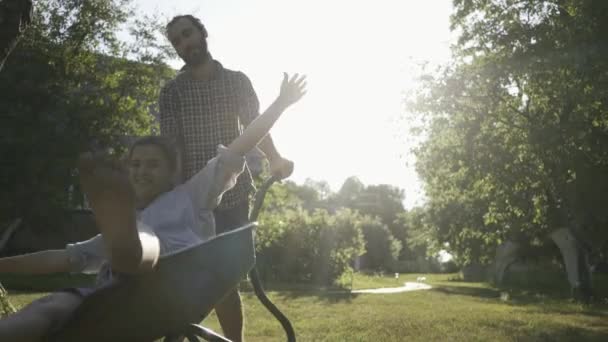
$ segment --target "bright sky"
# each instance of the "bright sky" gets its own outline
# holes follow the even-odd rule
[[[365,184],[391,184],[406,190],[405,206],[409,208],[423,201],[421,185],[414,169],[414,160],[408,151],[416,142],[408,134],[407,122],[403,118],[407,109],[402,105],[406,92],[415,86],[413,79],[419,63],[427,61],[433,64],[445,62],[449,58],[451,0],[310,0],[304,1],[282,0],[210,0],[206,1],[184,0],[134,0],[139,9],[147,13],[160,13],[168,19],[177,14],[192,14],[202,19],[209,33],[209,50],[227,68],[244,71],[250,77],[264,110],[278,94],[283,71],[305,73],[308,78],[308,94],[285,114],[272,131],[273,138],[281,154],[297,163],[292,179],[300,183],[309,178],[328,181],[333,191],[337,191],[347,177],[356,175]],[[182,62],[176,59],[171,66],[181,67]]]

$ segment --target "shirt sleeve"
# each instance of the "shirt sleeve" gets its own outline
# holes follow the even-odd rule
[[[238,176],[243,172],[245,163],[245,157],[232,152],[225,146],[219,144],[217,156],[208,161],[205,167],[198,172],[183,185],[190,196],[193,202],[195,208],[213,210],[218,206],[224,193],[234,187],[237,181]]]
[[[241,82],[240,104],[239,113],[239,118],[241,123],[243,127],[247,127],[253,120],[259,116],[259,100],[250,80],[244,73],[240,72]]]
[[[160,134],[175,139],[178,134],[176,119],[179,112],[179,108],[177,98],[177,93],[173,82],[169,82],[161,89],[159,99],[160,121]]]
[[[98,235],[88,240],[66,245],[66,252],[68,256],[69,269],[71,273],[97,273],[108,260],[104,247],[102,235]]]

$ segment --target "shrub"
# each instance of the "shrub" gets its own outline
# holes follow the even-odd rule
[[[363,268],[376,271],[385,270],[390,270],[392,264],[397,258],[402,248],[401,242],[394,238],[387,226],[383,224],[379,219],[366,216],[361,219],[361,226],[365,241],[365,253],[362,257]]]
[[[320,285],[332,285],[346,272],[350,271],[350,265],[356,256],[361,255],[364,251],[364,243],[359,220],[361,216],[348,210],[340,210],[334,215],[330,215],[326,210],[317,210],[310,214],[302,210],[288,210],[281,214],[275,213],[269,213],[261,216],[257,239],[258,259],[258,268],[263,278],[291,282],[314,282]]]

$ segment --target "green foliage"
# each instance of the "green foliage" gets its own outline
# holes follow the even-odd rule
[[[322,291],[309,287],[303,291],[299,283],[280,291],[267,291],[268,295],[274,303],[286,313],[298,335],[298,340],[335,342],[352,341],[380,341],[385,342],[416,341],[452,341],[457,342],[480,341],[605,341],[608,336],[606,316],[608,312],[608,304],[581,305],[558,297],[530,291],[512,291],[508,289],[497,289],[487,284],[455,281],[455,274],[445,275],[411,274],[403,275],[397,280],[393,276],[373,277],[355,274],[353,284],[354,289],[403,286],[403,282],[416,281],[417,277],[424,276],[433,289],[429,290],[383,295],[352,294],[345,291]],[[247,323],[246,339],[253,342],[285,340],[285,335],[276,320],[259,301],[251,291],[242,291],[245,319]],[[11,293],[11,301],[19,308],[40,297],[41,293],[29,294]],[[213,313],[201,324],[215,331],[221,331],[220,325]],[[608,289],[605,282],[597,285],[597,289]],[[507,291],[510,297],[502,300],[501,295]]]
[[[315,266],[316,283],[321,283],[330,284],[341,275],[345,271],[351,271],[350,266],[354,260],[354,258],[363,254],[365,250],[364,239],[361,229],[362,221],[360,215],[348,209],[341,209],[334,214],[331,218],[330,225],[326,229],[322,230],[321,236],[320,257]]]
[[[16,312],[16,310],[12,304],[9,300],[7,291],[4,288],[0,282],[0,319]]]
[[[361,221],[362,230],[365,240],[365,247],[366,253],[361,257],[364,261],[364,268],[371,270],[387,270],[392,263],[397,260],[402,249],[401,241],[394,238],[387,226],[383,224],[378,218],[373,218],[368,216],[364,216]]]
[[[332,285],[344,272],[348,272],[353,259],[364,252],[364,243],[358,215],[348,210],[342,210],[333,215],[324,210],[317,210],[312,213],[300,210],[288,210],[282,213],[268,213],[261,216],[257,237],[258,263],[260,270],[264,277],[284,281],[293,282],[297,281],[312,282],[323,285]]]
[[[400,259],[405,259],[412,258],[416,256],[432,256],[438,253],[441,248],[436,244],[432,232],[433,226],[429,225],[428,211],[421,207],[416,207],[409,211],[400,213],[396,221],[397,226],[402,227],[404,236],[403,240],[407,242],[400,254]]]
[[[153,118],[149,113],[156,108],[159,86],[162,80],[171,76],[172,71],[161,63],[167,54],[153,32],[158,29],[157,21],[129,22],[133,13],[126,0],[79,1],[75,0],[35,0],[35,14],[31,24],[0,74],[0,105],[3,111],[0,125],[2,164],[0,175],[3,190],[0,200],[0,217],[8,217],[37,215],[46,219],[59,209],[82,205],[82,199],[79,193],[75,163],[79,153],[89,148],[109,148],[120,150],[124,145],[125,137],[151,133]],[[116,35],[120,29],[129,29],[138,38],[131,44],[121,42]]]
[[[445,246],[439,244],[434,234],[436,233],[429,217],[429,212],[426,207],[417,207],[399,215],[396,225],[402,227],[407,245],[402,248],[398,261],[393,263],[391,269],[395,272],[411,273],[412,272],[424,273],[433,272],[454,272],[450,264],[444,264],[439,261],[440,251],[444,250]]]
[[[258,243],[265,258],[266,270],[278,279],[293,281],[299,279],[323,283],[335,281],[337,276],[349,268],[352,261],[352,251],[326,245],[338,241],[342,241],[352,227],[359,227],[362,231],[367,253],[363,258],[363,266],[373,269],[390,269],[405,244],[407,235],[402,224],[397,218],[405,211],[402,204],[404,195],[403,191],[390,185],[372,185],[366,186],[355,177],[349,177],[338,193],[332,193],[326,182],[309,180],[301,185],[288,181],[275,185],[268,191],[261,216],[261,231],[258,237]],[[320,227],[338,224],[344,217],[354,220],[326,231]],[[312,260],[317,256],[321,258],[318,264],[310,264],[308,260]],[[343,252],[331,254],[322,254],[336,248]],[[357,245],[358,237],[351,237],[353,245]],[[305,231],[299,232],[295,227],[305,227]],[[348,279],[348,275],[343,275],[342,279]],[[326,260],[329,266],[322,266]],[[321,248],[318,243],[326,244]],[[312,227],[310,222],[316,222]]]
[[[608,238],[605,227],[608,217],[603,209],[607,204],[608,176],[608,91],[605,85],[608,80],[608,49],[607,30],[608,6],[607,2],[582,0],[561,1],[485,1],[459,0],[455,2],[451,25],[461,33],[458,42],[454,47],[454,61],[440,72],[423,76],[421,91],[411,105],[428,124],[425,133],[429,138],[417,151],[419,173],[424,181],[428,198],[428,229],[439,245],[447,244],[461,264],[489,261],[496,246],[506,239],[542,242],[547,233],[560,226],[571,226],[595,249]]]

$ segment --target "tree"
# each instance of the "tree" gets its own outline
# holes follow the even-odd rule
[[[32,14],[32,0],[5,0],[0,3],[0,71],[1,71],[6,60],[19,41],[23,32],[30,23]]]
[[[328,284],[340,277],[349,270],[352,259],[366,251],[367,267],[374,269],[390,269],[406,240],[406,234],[397,219],[404,210],[402,202],[404,195],[402,190],[389,185],[375,185],[365,186],[357,177],[351,177],[346,180],[338,193],[332,193],[327,182],[308,180],[302,185],[289,181],[274,185],[267,194],[257,241],[262,247],[259,258],[266,260],[265,272],[274,272],[275,276],[283,280],[297,279]],[[401,238],[395,237],[391,231],[399,232]],[[359,242],[365,242],[364,246],[359,246]]]
[[[377,217],[363,216],[360,223],[365,241],[365,253],[362,258],[365,269],[374,270],[390,270],[393,262],[397,260],[402,249],[402,244],[400,240],[395,239],[386,225]]]
[[[35,2],[35,9],[30,26],[24,33],[20,43],[6,62],[6,67],[0,75],[0,105],[3,109],[0,128],[2,138],[1,151],[3,158],[0,173],[3,188],[0,211],[1,218],[38,216],[45,222],[61,209],[77,206],[81,202],[77,183],[76,160],[80,152],[93,148],[109,148],[119,151],[124,145],[124,137],[149,133],[154,122],[150,113],[156,105],[158,91],[161,80],[168,78],[173,72],[162,63],[169,49],[158,44],[154,31],[159,28],[156,20],[128,21],[133,13],[127,0],[80,1],[76,0],[43,0]],[[115,34],[125,24],[136,39],[130,44],[120,41]]]
[[[442,248],[436,242],[437,240],[434,235],[433,226],[429,225],[428,211],[426,207],[416,207],[399,215],[396,225],[401,226],[405,235],[403,239],[407,243],[401,251],[399,258],[401,260],[435,257]]]
[[[556,227],[571,226],[591,246],[596,242],[605,241],[608,235],[604,227],[608,218],[601,208],[607,206],[608,130],[607,104],[608,58],[608,3],[601,1],[581,0],[525,1],[489,1],[455,0],[451,26],[461,33],[454,50],[454,61],[437,74],[423,76],[420,94],[411,106],[428,120],[428,141],[419,148],[417,168],[426,186],[430,224],[439,243],[447,243],[462,263],[489,261],[496,245],[508,238],[542,245],[544,236]]]
[[[361,200],[361,196],[366,186],[355,176],[351,176],[345,180],[342,186],[338,192],[333,199],[336,206],[341,207],[346,207],[351,208],[355,206],[357,202]]]
[[[263,276],[285,281],[313,282],[320,285],[331,285],[337,282],[342,275],[351,271],[350,265],[356,257],[364,253],[364,242],[361,230],[361,216],[347,209],[342,209],[331,215],[323,209],[318,209],[310,213],[304,210],[287,209],[279,212],[265,212],[260,218],[260,225],[257,236],[258,266]]]

